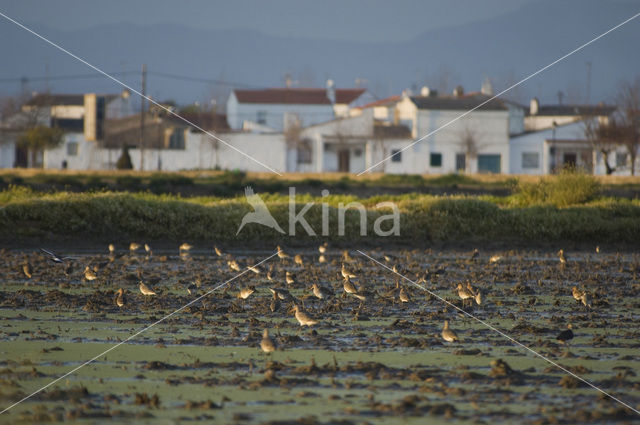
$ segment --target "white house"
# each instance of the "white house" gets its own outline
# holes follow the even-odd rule
[[[216,134],[224,143],[217,140],[206,134],[185,129],[183,143],[171,147],[150,147],[143,150],[145,170],[153,170],[174,171],[200,169],[236,169],[246,171],[263,172],[267,169],[238,151],[244,152],[278,172],[286,172],[286,144],[282,134],[259,134],[242,132],[220,133]],[[67,143],[55,149],[47,150],[44,155],[45,168],[59,168],[62,161],[67,161],[68,169],[87,170],[103,170],[112,169],[122,152],[122,148],[100,146],[97,142],[85,142],[80,135],[67,135],[69,142],[78,142],[78,150],[74,153],[69,152]],[[141,159],[141,150],[137,146],[129,149],[129,153],[134,169],[140,169]]]
[[[480,105],[491,97],[480,93],[463,94],[459,87],[453,96],[438,96],[434,91],[424,90],[421,96],[405,96],[397,105],[397,121],[409,127],[415,140],[421,140],[406,151],[410,163],[405,166],[408,173],[448,173],[464,171],[474,173],[494,173],[509,172],[509,148],[510,110],[501,99],[495,99],[483,105],[461,118],[460,115]]]
[[[332,120],[337,117],[349,116],[349,109],[370,102],[374,98],[363,89],[359,88],[347,89],[336,89],[330,81],[326,89],[318,88],[272,88],[256,90],[233,90],[228,99],[226,109],[229,126],[234,130],[253,129],[257,128],[262,131],[282,132],[291,125],[295,123],[302,126],[307,126]]]
[[[594,105],[567,105],[561,104],[541,105],[536,97],[530,101],[530,106],[524,119],[525,131],[534,131],[552,128],[554,126],[558,126],[584,120],[587,117],[596,117],[604,123],[608,118],[616,109],[614,106],[602,104]]]
[[[606,175],[606,168],[603,155],[588,141],[585,135],[585,125],[583,121],[576,121],[537,131],[531,131],[511,138],[510,143],[511,147],[510,172],[514,174],[527,174],[542,175],[555,173],[564,166],[573,166],[593,174]],[[609,155],[609,164],[615,168],[615,175],[626,175],[630,174],[629,156],[624,147],[618,146]]]
[[[103,125],[106,119],[125,116],[132,113],[132,109],[129,92],[125,90],[119,94],[52,94],[46,93],[36,94],[22,106],[21,111],[5,119],[0,125],[0,167],[7,167],[21,166],[26,167],[36,167],[45,166],[45,153],[36,151],[34,155],[27,155],[25,149],[17,146],[17,139],[24,130],[33,126],[40,125],[60,128],[65,132],[61,148],[76,156],[82,156],[85,142],[92,142],[103,138]],[[54,168],[64,167],[62,162]]]

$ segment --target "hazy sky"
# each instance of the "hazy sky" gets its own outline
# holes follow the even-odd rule
[[[97,25],[124,22],[151,24],[170,22],[199,28],[218,29],[253,29],[273,35],[372,41],[409,39],[426,30],[456,24],[462,24],[509,12],[533,0],[317,0],[244,0],[222,1],[200,0],[175,1],[159,0],[107,0],[103,1],[87,0],[0,0],[0,11],[17,20],[30,24],[43,24],[56,29],[83,29]]]

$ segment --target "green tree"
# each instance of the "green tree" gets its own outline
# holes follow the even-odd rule
[[[18,145],[21,147],[26,148],[32,159],[32,163],[35,163],[35,153],[47,149],[52,149],[58,147],[63,142],[64,131],[57,127],[49,127],[41,125],[37,125],[22,132],[18,139]]]

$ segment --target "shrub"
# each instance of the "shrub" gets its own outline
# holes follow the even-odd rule
[[[594,176],[585,173],[571,168],[564,168],[559,175],[542,179],[535,183],[520,183],[516,195],[516,201],[520,206],[542,205],[549,204],[558,207],[564,207],[586,203],[594,199],[597,195],[600,189],[600,185]]]
[[[119,170],[129,170],[133,169],[133,165],[128,151],[128,147],[124,145],[122,153],[116,164],[116,168]]]

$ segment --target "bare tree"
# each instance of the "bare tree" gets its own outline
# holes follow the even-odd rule
[[[615,130],[614,134],[619,136],[620,144],[625,147],[629,155],[631,163],[631,174],[635,176],[635,165],[640,145],[640,75],[632,82],[626,81],[621,83],[616,100],[618,108],[618,113],[610,124],[612,131]]]
[[[301,123],[299,119],[292,119],[286,122],[284,128],[284,137],[287,144],[287,148],[292,149],[296,149],[299,145],[302,139],[302,127]]]
[[[466,123],[462,129],[458,134],[458,141],[457,143],[460,149],[465,155],[465,171],[469,171],[468,162],[477,158],[479,151],[484,147],[480,143],[481,137],[477,130],[472,128],[469,123]]]
[[[604,164],[606,169],[606,175],[610,175],[614,173],[617,167],[611,165],[609,161],[611,153],[615,151],[618,145],[617,137],[612,137],[611,128],[604,124],[600,124],[598,117],[594,116],[587,116],[582,119],[584,136],[594,150],[602,155]]]

